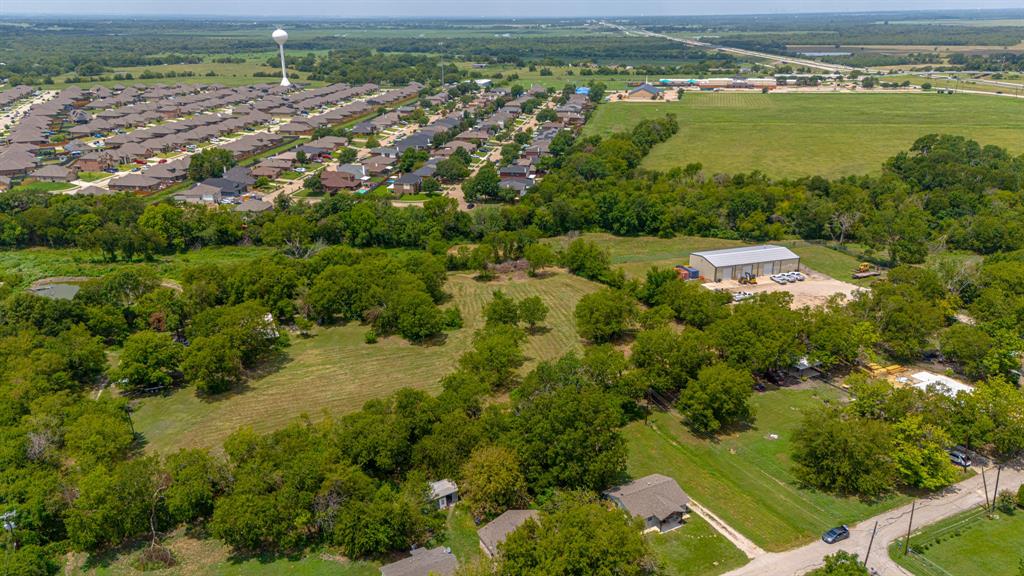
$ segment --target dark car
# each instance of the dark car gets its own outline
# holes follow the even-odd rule
[[[822,540],[828,544],[833,544],[842,540],[849,538],[850,534],[848,527],[845,525],[833,528],[822,534]]]
[[[958,466],[965,468],[972,466],[972,461],[969,455],[965,452],[959,449],[953,449],[948,451],[951,463]]]

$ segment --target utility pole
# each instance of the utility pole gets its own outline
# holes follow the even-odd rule
[[[871,554],[873,543],[877,532],[878,524],[877,520],[874,525],[873,531],[870,539],[869,546],[866,553],[864,560],[864,565],[866,569],[868,562]]]
[[[904,550],[904,555],[907,555],[909,552],[909,546],[911,534],[913,518],[916,505],[916,499],[912,504],[912,508],[908,525],[907,537],[906,538]]]
[[[989,508],[991,504],[989,499],[987,487],[987,481],[985,473],[986,469],[982,467],[981,475],[982,473],[984,491],[986,502],[986,509],[990,509]]]
[[[444,78],[445,76],[445,65],[442,61],[441,65],[441,86],[443,87],[445,84]]]
[[[998,490],[1001,472],[1002,464],[998,464],[997,467],[997,477],[995,483],[991,505],[992,512],[995,512],[996,505],[998,496]]]

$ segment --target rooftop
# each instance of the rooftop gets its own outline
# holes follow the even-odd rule
[[[709,251],[695,252],[690,255],[702,257],[716,267],[731,266],[781,260],[795,260],[800,258],[789,249],[784,247],[771,245],[759,245]]]
[[[654,517],[663,520],[675,513],[680,512],[685,513],[689,498],[674,479],[660,474],[654,474],[634,480],[630,483],[612,489],[606,492],[607,496],[615,500],[632,515],[644,518]]]
[[[455,573],[458,566],[458,562],[454,555],[448,549],[441,547],[430,549],[421,548],[413,550],[410,556],[396,562],[382,566],[380,570],[382,576],[449,576]]]

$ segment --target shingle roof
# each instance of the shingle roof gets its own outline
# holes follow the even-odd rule
[[[481,544],[492,557],[497,555],[498,545],[502,543],[510,533],[514,531],[529,519],[538,520],[539,512],[535,510],[508,510],[478,530],[478,537]]]
[[[622,507],[632,515],[644,518],[655,517],[662,521],[675,513],[685,513],[689,498],[674,479],[660,474],[653,474],[607,491],[606,495],[620,503]]]
[[[445,548],[439,547],[431,549],[418,549],[413,551],[411,556],[393,563],[382,566],[380,570],[382,576],[449,576],[455,573],[458,567],[458,562],[454,555]]]
[[[789,260],[800,259],[797,255],[787,248],[779,246],[767,245],[758,245],[728,249],[698,252],[692,254],[703,258],[716,267],[742,265],[781,260]]]

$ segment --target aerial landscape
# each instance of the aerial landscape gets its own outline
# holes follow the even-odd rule
[[[1024,576],[1024,6],[1011,1],[749,0],[524,2],[263,0],[208,1],[0,1],[0,576],[327,576]]]

